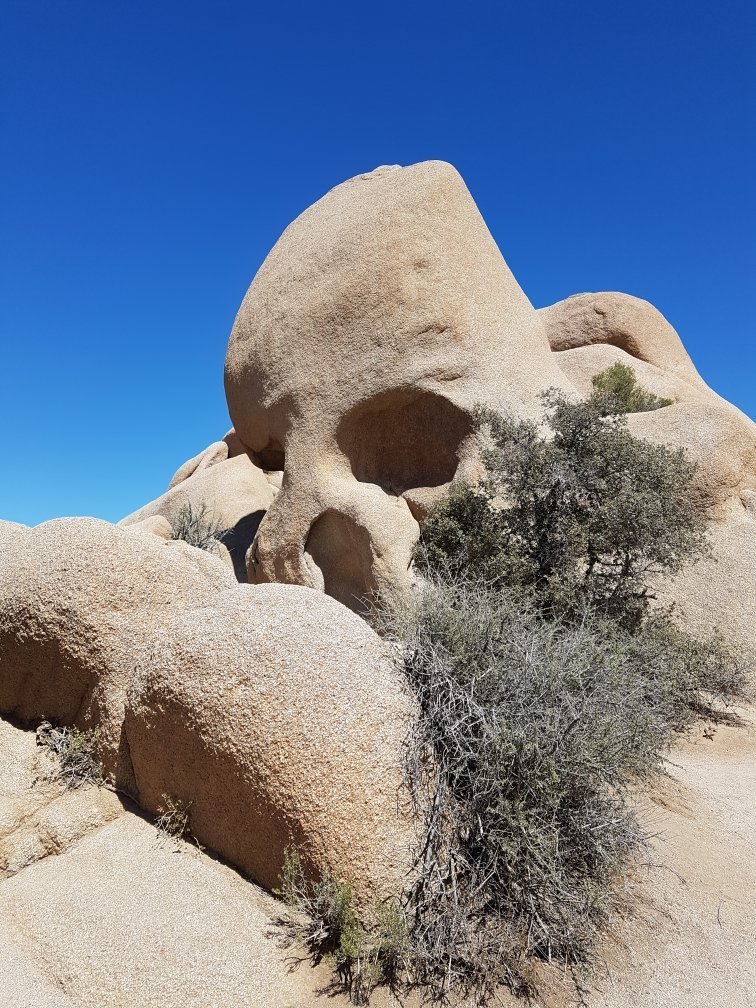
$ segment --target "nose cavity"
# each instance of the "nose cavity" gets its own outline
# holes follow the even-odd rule
[[[305,555],[316,582],[316,586],[354,611],[364,613],[378,594],[372,570],[372,557],[369,534],[349,517],[334,510],[327,510],[312,525],[305,544]]]
[[[361,482],[372,483],[397,496],[411,489],[443,486],[454,478],[462,445],[471,433],[471,423],[467,414],[444,397],[429,391],[412,387],[403,387],[379,394],[358,404],[343,417],[337,431],[337,441],[340,449],[349,462],[354,478]]]

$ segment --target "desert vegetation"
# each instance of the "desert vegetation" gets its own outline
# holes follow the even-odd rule
[[[216,552],[228,530],[223,528],[221,524],[213,520],[206,505],[202,505],[195,508],[190,502],[181,507],[172,523],[172,539],[185,541],[190,545],[211,552]]]
[[[102,768],[98,753],[98,732],[94,730],[84,730],[71,726],[55,726],[48,721],[43,721],[37,729],[36,735],[37,743],[48,751],[54,759],[54,768],[49,775],[49,779],[59,781],[68,789],[76,790],[85,785],[99,785],[104,783]]]
[[[672,399],[658,397],[639,385],[634,369],[620,362],[593,376],[592,381],[593,391],[592,400],[602,407],[604,413],[629,413],[648,412],[672,405]]]
[[[571,403],[555,391],[545,394],[546,428],[479,409],[476,416],[486,474],[477,486],[456,486],[426,520],[414,562],[423,579],[415,595],[381,603],[374,624],[396,647],[420,713],[406,749],[406,778],[424,828],[412,882],[393,911],[389,928],[374,907],[363,924],[351,898],[348,881],[331,875],[308,881],[294,852],[287,858],[281,894],[308,922],[300,934],[313,954],[332,954],[339,977],[360,1003],[379,980],[417,985],[439,1002],[463,995],[486,1005],[502,984],[521,994],[532,994],[537,960],[558,961],[576,969],[591,963],[599,934],[623,901],[624,883],[644,856],[648,841],[635,815],[633,795],[660,772],[674,738],[701,716],[715,718],[749,691],[749,661],[718,637],[697,640],[676,623],[673,612],[655,605],[654,583],[707,553],[706,521],[693,500],[694,468],[682,452],[636,440],[627,429],[626,412],[666,405],[638,387],[631,370],[618,365],[594,379],[594,393],[585,403]]]

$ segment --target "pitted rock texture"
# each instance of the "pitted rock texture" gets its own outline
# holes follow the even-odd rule
[[[313,875],[328,866],[354,880],[356,897],[364,902],[401,890],[410,864],[415,826],[402,793],[402,752],[413,711],[389,650],[363,621],[325,595],[295,586],[241,586],[218,559],[192,546],[91,519],[67,519],[47,523],[35,529],[0,522],[0,711],[32,724],[42,718],[99,730],[104,770],[142,806],[154,812],[167,794],[191,808],[190,828],[199,839],[268,887],[276,886],[286,846],[296,846]]]
[[[264,468],[285,468],[282,489],[263,520],[248,559],[249,581],[297,583],[320,588],[356,610],[377,593],[410,585],[409,565],[420,528],[406,495],[445,485],[471,465],[470,412],[480,402],[524,416],[539,415],[539,392],[551,385],[573,390],[552,356],[542,320],[511,274],[459,174],[447,163],[429,162],[406,168],[382,168],[339,185],[299,217],[286,230],[256,275],[236,318],[225,361],[228,408],[238,436]]]
[[[338,874],[347,873],[366,902],[402,892],[411,858],[412,825],[401,770],[401,757],[413,707],[400,685],[393,656],[363,620],[320,593],[292,586],[267,585],[224,591],[203,606],[188,610],[161,631],[149,664],[135,684],[127,706],[125,726],[140,806],[155,811],[168,793],[190,807],[190,827],[203,842],[270,889],[277,887],[285,847],[295,847],[312,873],[326,866]]]
[[[80,518],[49,521],[33,529],[0,522],[0,711],[28,722],[47,717],[55,722],[100,730],[104,768],[129,784],[130,762],[121,737],[126,692],[137,669],[148,666],[156,637],[173,612],[199,603],[236,583],[232,573],[217,558],[180,542],[168,542],[94,519]]]

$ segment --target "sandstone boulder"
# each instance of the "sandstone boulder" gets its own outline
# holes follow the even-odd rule
[[[237,434],[264,469],[285,469],[282,489],[263,521],[247,563],[251,582],[292,582],[320,588],[356,609],[373,594],[410,584],[409,563],[420,528],[403,494],[446,485],[470,462],[470,411],[479,401],[525,416],[539,415],[539,392],[549,386],[572,388],[551,354],[543,322],[511,274],[459,174],[447,163],[429,162],[405,168],[386,167],[343,183],[312,206],[288,227],[257,273],[237,315],[228,347],[225,376],[229,410]]]
[[[412,706],[400,686],[392,655],[362,620],[331,599],[313,591],[288,585],[244,586],[223,593],[201,607],[184,612],[159,635],[149,663],[135,683],[127,706],[125,732],[132,758],[137,796],[141,806],[155,811],[167,793],[189,807],[191,828],[201,840],[268,888],[277,886],[285,847],[296,847],[311,871],[325,867],[349,875],[363,898],[401,892],[410,858],[411,830],[402,791],[401,756]]]
[[[217,558],[192,546],[91,519],[51,521],[33,530],[0,522],[0,711],[30,723],[40,719],[98,729],[104,767],[119,787],[153,813],[168,795],[190,807],[190,827],[200,842],[213,848],[264,885],[276,886],[286,846],[297,847],[312,874],[328,866],[351,878],[362,902],[401,889],[409,866],[413,827],[402,794],[402,747],[412,713],[389,651],[363,621],[324,595],[292,586],[241,586]]]
[[[215,461],[212,465],[201,466],[192,474],[178,482],[161,497],[123,519],[121,525],[131,527],[159,516],[174,525],[180,512],[189,505],[195,513],[203,512],[207,520],[226,530],[219,553],[236,572],[239,580],[246,581],[246,554],[263,516],[272,502],[277,490],[274,477],[272,482],[250,459],[244,452],[233,457]],[[224,441],[219,443],[227,453],[229,448]]]
[[[180,542],[168,542],[94,519],[56,519],[32,529],[0,521],[0,711],[28,722],[47,717],[56,722],[100,730],[105,769],[128,781],[130,764],[121,737],[126,692],[136,669],[149,663],[151,650],[172,612],[195,605],[236,583],[232,573],[214,556]]]

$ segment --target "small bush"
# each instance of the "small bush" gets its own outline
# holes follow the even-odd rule
[[[594,401],[603,413],[633,413],[653,411],[673,404],[671,399],[660,398],[638,385],[636,375],[632,367],[618,362],[607,369],[595,375],[592,379]]]
[[[173,522],[172,531],[172,539],[184,541],[193,546],[211,552],[216,552],[228,530],[210,518],[207,507],[203,504],[196,510],[190,502],[181,507]]]
[[[316,962],[325,956],[332,960],[341,985],[355,1004],[366,1004],[376,986],[385,982],[393,987],[406,960],[408,939],[405,916],[398,903],[388,902],[375,906],[368,915],[372,923],[368,924],[363,921],[357,911],[350,882],[326,870],[315,883],[306,877],[300,856],[295,850],[287,849],[284,854],[284,863],[281,875],[281,886],[277,893],[291,909],[299,915],[299,919],[289,918],[284,924],[288,937],[300,941]]]
[[[682,451],[641,441],[629,433],[624,415],[607,416],[594,401],[573,404],[554,391],[544,395],[550,438],[533,422],[515,420],[482,408],[476,411],[476,425],[481,436],[486,476],[477,487],[458,486],[425,520],[415,562],[421,571],[445,570],[450,574],[482,578],[531,596],[548,618],[579,618],[586,607],[631,629],[644,621],[654,596],[652,584],[660,574],[673,574],[707,551],[705,516],[696,502],[693,487],[695,468]]]
[[[44,720],[37,729],[36,737],[37,743],[48,749],[57,758],[57,766],[50,779],[61,781],[69,789],[77,789],[85,785],[99,785],[104,783],[101,764],[98,753],[99,737],[97,730],[83,730],[73,727],[56,727]]]
[[[161,840],[167,843],[171,843],[177,847],[181,845],[181,841],[191,836],[189,828],[189,806],[167,794],[162,794],[162,803],[158,808],[158,815],[154,824]]]

